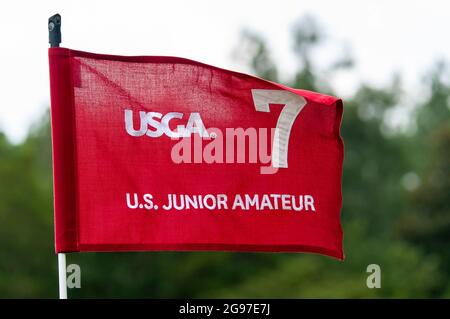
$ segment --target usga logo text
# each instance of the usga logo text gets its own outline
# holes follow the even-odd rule
[[[130,135],[136,137],[146,135],[155,138],[162,136],[163,134],[171,138],[176,138],[189,137],[193,134],[198,134],[202,137],[209,137],[208,133],[201,118],[200,114],[196,112],[190,113],[186,125],[178,124],[175,129],[172,131],[170,122],[174,119],[183,120],[183,113],[175,112],[170,112],[164,115],[158,112],[147,112],[141,111],[139,112],[140,124],[137,130],[133,124],[133,110],[125,109],[125,122],[126,132]]]

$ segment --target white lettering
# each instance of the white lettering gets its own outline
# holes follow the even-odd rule
[[[156,112],[149,112],[139,111],[139,130],[136,130],[134,124],[133,111],[127,108],[124,113],[125,117],[125,128],[127,133],[132,136],[137,137],[145,135],[154,138],[162,136],[163,134],[171,138],[189,137],[193,134],[198,134],[200,137],[205,138],[209,137],[208,131],[205,127],[200,114],[196,112],[190,114],[186,126],[181,124],[177,125],[175,131],[171,127],[171,121],[175,119],[182,120],[184,116],[183,113],[175,112],[170,112],[163,116],[163,114]]]

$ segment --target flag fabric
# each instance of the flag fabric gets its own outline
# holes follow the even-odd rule
[[[56,252],[108,251],[205,250],[239,251],[302,252],[320,253],[343,260],[342,235],[340,219],[342,201],[341,186],[343,151],[340,126],[343,109],[341,99],[309,91],[291,88],[252,76],[222,69],[183,58],[152,56],[131,57],[95,54],[62,48],[49,48],[54,188],[55,238]]]

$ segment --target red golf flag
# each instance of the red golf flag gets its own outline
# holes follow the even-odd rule
[[[56,252],[101,251],[205,250],[314,252],[343,259],[340,213],[342,203],[341,186],[343,145],[339,132],[343,108],[341,100],[327,95],[290,88],[251,76],[218,68],[186,59],[171,57],[130,57],[94,54],[62,48],[49,48],[51,96]]]

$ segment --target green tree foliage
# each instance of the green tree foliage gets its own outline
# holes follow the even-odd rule
[[[428,95],[415,104],[412,112],[406,114],[414,125],[405,133],[391,129],[386,120],[399,105],[406,93],[402,91],[401,81],[395,76],[390,84],[383,88],[362,84],[353,97],[344,101],[345,109],[341,132],[345,143],[342,220],[344,225],[346,260],[342,262],[321,256],[301,254],[231,253],[222,252],[94,253],[68,255],[68,262],[81,265],[82,288],[69,291],[70,297],[286,297],[290,298],[333,297],[450,297],[450,175],[450,121],[448,73],[445,63],[439,62],[423,82],[422,90]],[[0,297],[57,297],[57,268],[53,247],[51,148],[49,119],[48,114],[31,132],[23,144],[13,145],[0,132]],[[292,48],[300,66],[292,79],[284,84],[295,87],[336,94],[326,76],[353,65],[350,57],[341,57],[332,63],[325,74],[314,66],[314,52],[321,49],[324,38],[315,19],[308,17],[299,21],[294,30]],[[278,81],[279,72],[264,39],[258,34],[248,31],[243,34],[238,55],[245,58],[253,73],[266,79]],[[372,263],[381,265],[382,285],[380,289],[367,289],[366,284],[366,267]]]
[[[426,100],[417,107],[417,133],[412,146],[414,150],[411,151],[417,159],[417,171],[420,176],[421,184],[411,195],[411,202],[408,211],[399,222],[398,229],[402,236],[424,250],[440,257],[445,279],[440,284],[435,295],[444,293],[446,297],[450,297],[450,185],[450,98],[449,71],[445,63],[439,61],[426,80],[428,86],[429,94]]]

